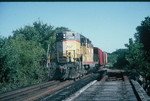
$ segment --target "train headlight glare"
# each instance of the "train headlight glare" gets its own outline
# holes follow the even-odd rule
[[[66,38],[66,34],[63,34],[63,38]]]

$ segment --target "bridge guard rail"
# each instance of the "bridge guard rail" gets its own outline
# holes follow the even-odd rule
[[[136,90],[134,92],[139,95],[135,95],[138,96],[139,100],[138,98],[138,101],[150,101],[150,98],[145,91],[140,85],[137,81],[131,80],[131,84],[133,88],[133,90]]]

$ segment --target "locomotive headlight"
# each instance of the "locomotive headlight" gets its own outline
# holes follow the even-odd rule
[[[63,34],[63,38],[66,38],[66,34]]]

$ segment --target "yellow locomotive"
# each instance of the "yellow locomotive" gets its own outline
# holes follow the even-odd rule
[[[82,35],[78,33],[70,31],[65,31],[56,34],[56,52],[57,70],[57,77],[59,74],[59,78],[64,79],[74,79],[79,77],[90,71],[92,71],[95,66],[95,64],[93,60],[93,46],[90,40],[85,37]]]

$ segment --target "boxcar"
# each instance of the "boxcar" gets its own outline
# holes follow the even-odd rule
[[[98,66],[100,66],[104,65],[104,61],[103,52],[102,50],[96,47],[94,47],[94,61],[97,62]]]

